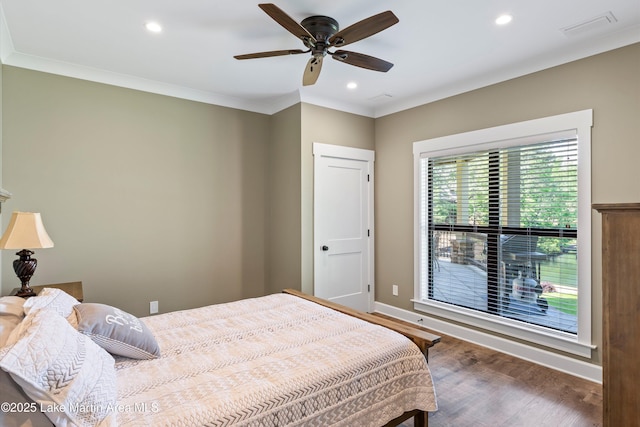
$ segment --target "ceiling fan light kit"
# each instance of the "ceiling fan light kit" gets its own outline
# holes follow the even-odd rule
[[[260,8],[284,28],[302,41],[307,50],[295,49],[271,51],[239,55],[233,57],[240,60],[308,53],[312,55],[307,64],[303,76],[303,86],[315,84],[321,71],[324,57],[328,54],[334,59],[347,64],[375,71],[387,72],[394,64],[378,58],[359,53],[342,50],[330,51],[331,48],[340,47],[353,43],[373,35],[399,22],[398,18],[390,11],[383,12],[360,21],[342,30],[336,20],[327,16],[311,16],[298,23],[274,4],[259,4]]]

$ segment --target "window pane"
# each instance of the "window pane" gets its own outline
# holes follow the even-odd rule
[[[486,253],[485,246],[487,236],[479,233],[461,233],[441,231],[433,232],[433,254],[432,277],[431,281],[432,299],[438,301],[482,311],[487,311],[487,292]]]
[[[457,155],[421,159],[421,269],[420,274],[422,298],[462,307],[570,333],[577,334],[577,194],[577,142],[576,138],[549,141],[523,146]]]
[[[432,184],[433,198],[433,222],[443,224],[480,225],[488,225],[488,153],[466,157],[447,158],[433,161],[429,177]]]
[[[502,235],[501,240],[501,279],[503,296],[502,303],[503,316],[571,333],[577,333],[577,302],[578,298],[577,275],[577,255],[575,239],[542,237],[527,235]]]
[[[505,226],[548,228],[577,228],[577,141],[574,139],[570,141],[562,140],[504,150],[501,158],[502,166],[501,170],[502,178],[501,188],[503,212],[501,224]]]

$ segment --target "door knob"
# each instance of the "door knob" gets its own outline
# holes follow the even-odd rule
[[[329,249],[329,247],[325,245],[324,244],[321,248],[322,251],[328,251]]]

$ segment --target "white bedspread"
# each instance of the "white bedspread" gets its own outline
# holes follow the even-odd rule
[[[118,390],[118,426],[279,426],[290,425],[321,426],[335,425],[352,426],[379,426],[409,410],[436,410],[435,392],[428,367],[417,346],[397,333],[356,319],[290,295],[278,294],[265,297],[159,315],[143,319],[158,340],[163,357],[153,360],[116,359]]]

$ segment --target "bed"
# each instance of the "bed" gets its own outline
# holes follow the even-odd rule
[[[60,290],[48,290],[24,303],[24,315],[14,327],[5,327],[4,345],[0,348],[0,366],[3,370],[2,401],[11,403],[3,408],[0,425],[43,425],[43,413],[57,425],[158,426],[278,426],[293,425],[316,426],[372,426],[395,425],[412,416],[424,427],[428,422],[427,412],[437,410],[436,396],[425,355],[431,342],[410,327],[396,325],[399,333],[372,323],[367,314],[354,312],[359,318],[343,313],[351,310],[332,304],[318,304],[313,298],[295,291],[175,312],[138,319],[113,307],[79,303]],[[137,334],[133,340],[114,335],[108,328],[113,326]],[[115,320],[109,326],[100,320],[110,317]],[[13,383],[14,392],[6,392],[6,383]],[[22,314],[14,308],[15,317]]]

